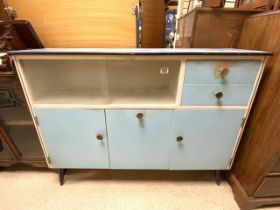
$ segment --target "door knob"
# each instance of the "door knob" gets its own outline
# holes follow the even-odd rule
[[[229,69],[226,67],[220,67],[222,68],[217,68],[215,72],[216,77],[220,79],[225,79],[225,78],[229,73]]]
[[[179,136],[176,138],[177,142],[182,142],[183,141],[183,137],[181,136]]]
[[[103,135],[99,134],[95,137],[99,140],[103,140]]]
[[[144,114],[142,113],[137,113],[136,117],[140,120],[143,120],[144,116]]]
[[[221,99],[223,96],[223,92],[220,91],[216,93],[215,96],[217,99]]]

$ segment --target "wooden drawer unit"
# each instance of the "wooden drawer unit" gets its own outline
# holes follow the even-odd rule
[[[262,182],[256,191],[254,195],[256,197],[265,197],[280,196],[280,174],[279,176],[271,177],[266,177]]]
[[[49,167],[62,169],[69,168],[147,169],[194,170],[225,170],[230,169],[250,108],[250,104],[256,91],[263,69],[264,58],[269,52],[261,52],[232,49],[224,50],[187,49],[181,50],[155,49],[85,49],[67,50],[63,49],[47,50],[12,52],[11,56],[14,60],[35,122],[48,162]]]

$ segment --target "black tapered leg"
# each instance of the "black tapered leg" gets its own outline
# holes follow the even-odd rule
[[[64,183],[64,176],[66,172],[66,169],[59,169],[59,177],[60,185],[63,185]]]
[[[219,185],[220,185],[220,170],[216,170],[215,173],[216,184]]]

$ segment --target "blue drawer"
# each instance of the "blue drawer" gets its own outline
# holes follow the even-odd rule
[[[187,61],[185,69],[185,77],[184,84],[228,84],[226,83],[235,84],[253,84],[256,78],[259,69],[261,65],[261,61],[253,60],[249,60],[241,61],[243,60],[235,61],[229,61],[225,60],[223,61]],[[226,68],[227,72],[223,78],[220,76],[222,68]]]
[[[182,97],[181,105],[196,106],[201,106],[205,105],[212,106],[247,106],[251,93],[253,86],[252,84],[229,84],[225,85],[221,84],[208,84],[206,85],[184,85]]]

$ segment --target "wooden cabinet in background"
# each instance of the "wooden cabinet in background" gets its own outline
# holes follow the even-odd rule
[[[166,6],[164,0],[121,0],[82,0],[78,1],[60,0],[47,0],[27,0],[23,1],[13,0],[6,0],[7,4],[16,11],[18,20],[23,19],[28,20],[32,24],[46,48],[135,48],[140,46],[144,48],[164,48],[165,10]],[[142,30],[140,31],[139,24]]]
[[[22,20],[24,21],[4,21],[0,22],[0,48],[1,52],[0,79],[0,166],[3,167],[9,166],[16,163],[24,163],[36,166],[46,166],[46,163],[40,143],[30,114],[23,95],[21,87],[18,81],[9,58],[5,53],[10,50],[14,50],[36,48],[41,48],[43,47],[41,43],[29,22]]]
[[[178,25],[176,39],[176,48],[231,48],[237,47],[238,40],[242,29],[244,20],[249,16],[256,13],[261,12],[258,10],[219,8],[196,8],[183,16],[178,20]]]
[[[229,181],[232,187],[235,198],[241,209],[250,209],[266,205],[280,205],[280,44],[280,11],[275,12],[270,12],[254,15],[248,18],[245,22],[238,45],[241,48],[255,50],[267,50],[273,52],[273,56],[268,60],[264,74],[260,84],[260,90],[256,96],[256,99],[253,105],[251,114],[248,120],[240,146],[237,152],[237,155],[230,174],[229,175]]]

